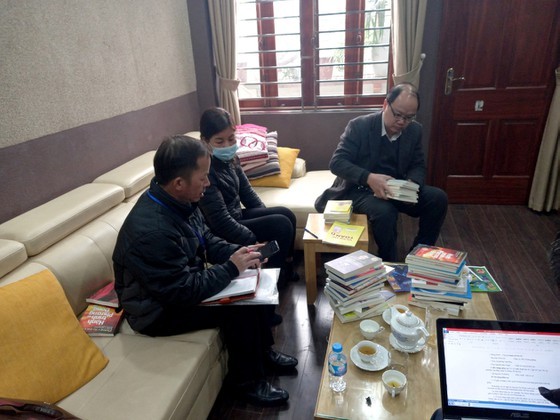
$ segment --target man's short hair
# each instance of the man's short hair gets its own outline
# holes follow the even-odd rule
[[[174,135],[164,139],[158,148],[154,157],[155,181],[161,185],[165,185],[177,177],[182,177],[186,179],[190,179],[191,174],[198,169],[198,158],[206,156],[211,156],[211,152],[208,146],[205,142],[187,137],[183,135]]]
[[[405,91],[409,93],[413,96],[416,97],[418,105],[417,110],[421,109],[420,108],[420,98],[418,90],[414,84],[408,82],[404,82],[399,84],[392,87],[387,94],[386,99],[388,103],[393,103],[396,98],[401,95],[401,93]]]

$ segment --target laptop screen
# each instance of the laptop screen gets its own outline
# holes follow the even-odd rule
[[[544,418],[560,418],[560,338],[560,324],[453,319],[438,319],[437,323],[439,367],[443,415],[447,418],[519,418],[523,419]]]

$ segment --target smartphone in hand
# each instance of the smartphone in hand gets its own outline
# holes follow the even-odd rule
[[[274,240],[269,242],[258,250],[258,252],[262,255],[258,258],[262,261],[267,258],[268,258],[273,255],[279,251],[279,246],[276,240]]]

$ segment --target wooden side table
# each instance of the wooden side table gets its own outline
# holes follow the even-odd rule
[[[368,227],[367,216],[362,214],[352,214],[350,224],[364,226],[365,228],[355,247],[330,245],[332,244],[322,244],[322,239],[327,231],[331,227],[331,223],[325,223],[323,214],[317,213],[310,213],[307,220],[306,229],[303,236],[304,248],[305,278],[306,282],[307,300],[308,305],[314,304],[317,296],[317,271],[318,255],[322,252],[347,254],[359,250],[368,251],[368,240],[369,234]],[[315,237],[308,232],[315,234],[318,238]]]

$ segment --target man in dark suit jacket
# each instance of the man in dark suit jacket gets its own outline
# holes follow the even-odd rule
[[[419,218],[419,230],[412,247],[419,243],[430,245],[435,244],[447,212],[447,195],[443,190],[425,185],[425,164],[422,146],[422,126],[414,120],[421,101],[416,89],[412,84],[404,83],[392,88],[385,99],[382,111],[356,118],[349,122],[331,159],[330,169],[337,177],[332,187],[326,190],[315,202],[316,211],[323,212],[328,199],[352,199],[354,213],[367,214],[373,234],[378,247],[378,256],[385,261],[399,261],[396,246],[398,212]],[[386,182],[391,178],[411,180],[420,186],[418,203],[413,204],[392,199]]]

